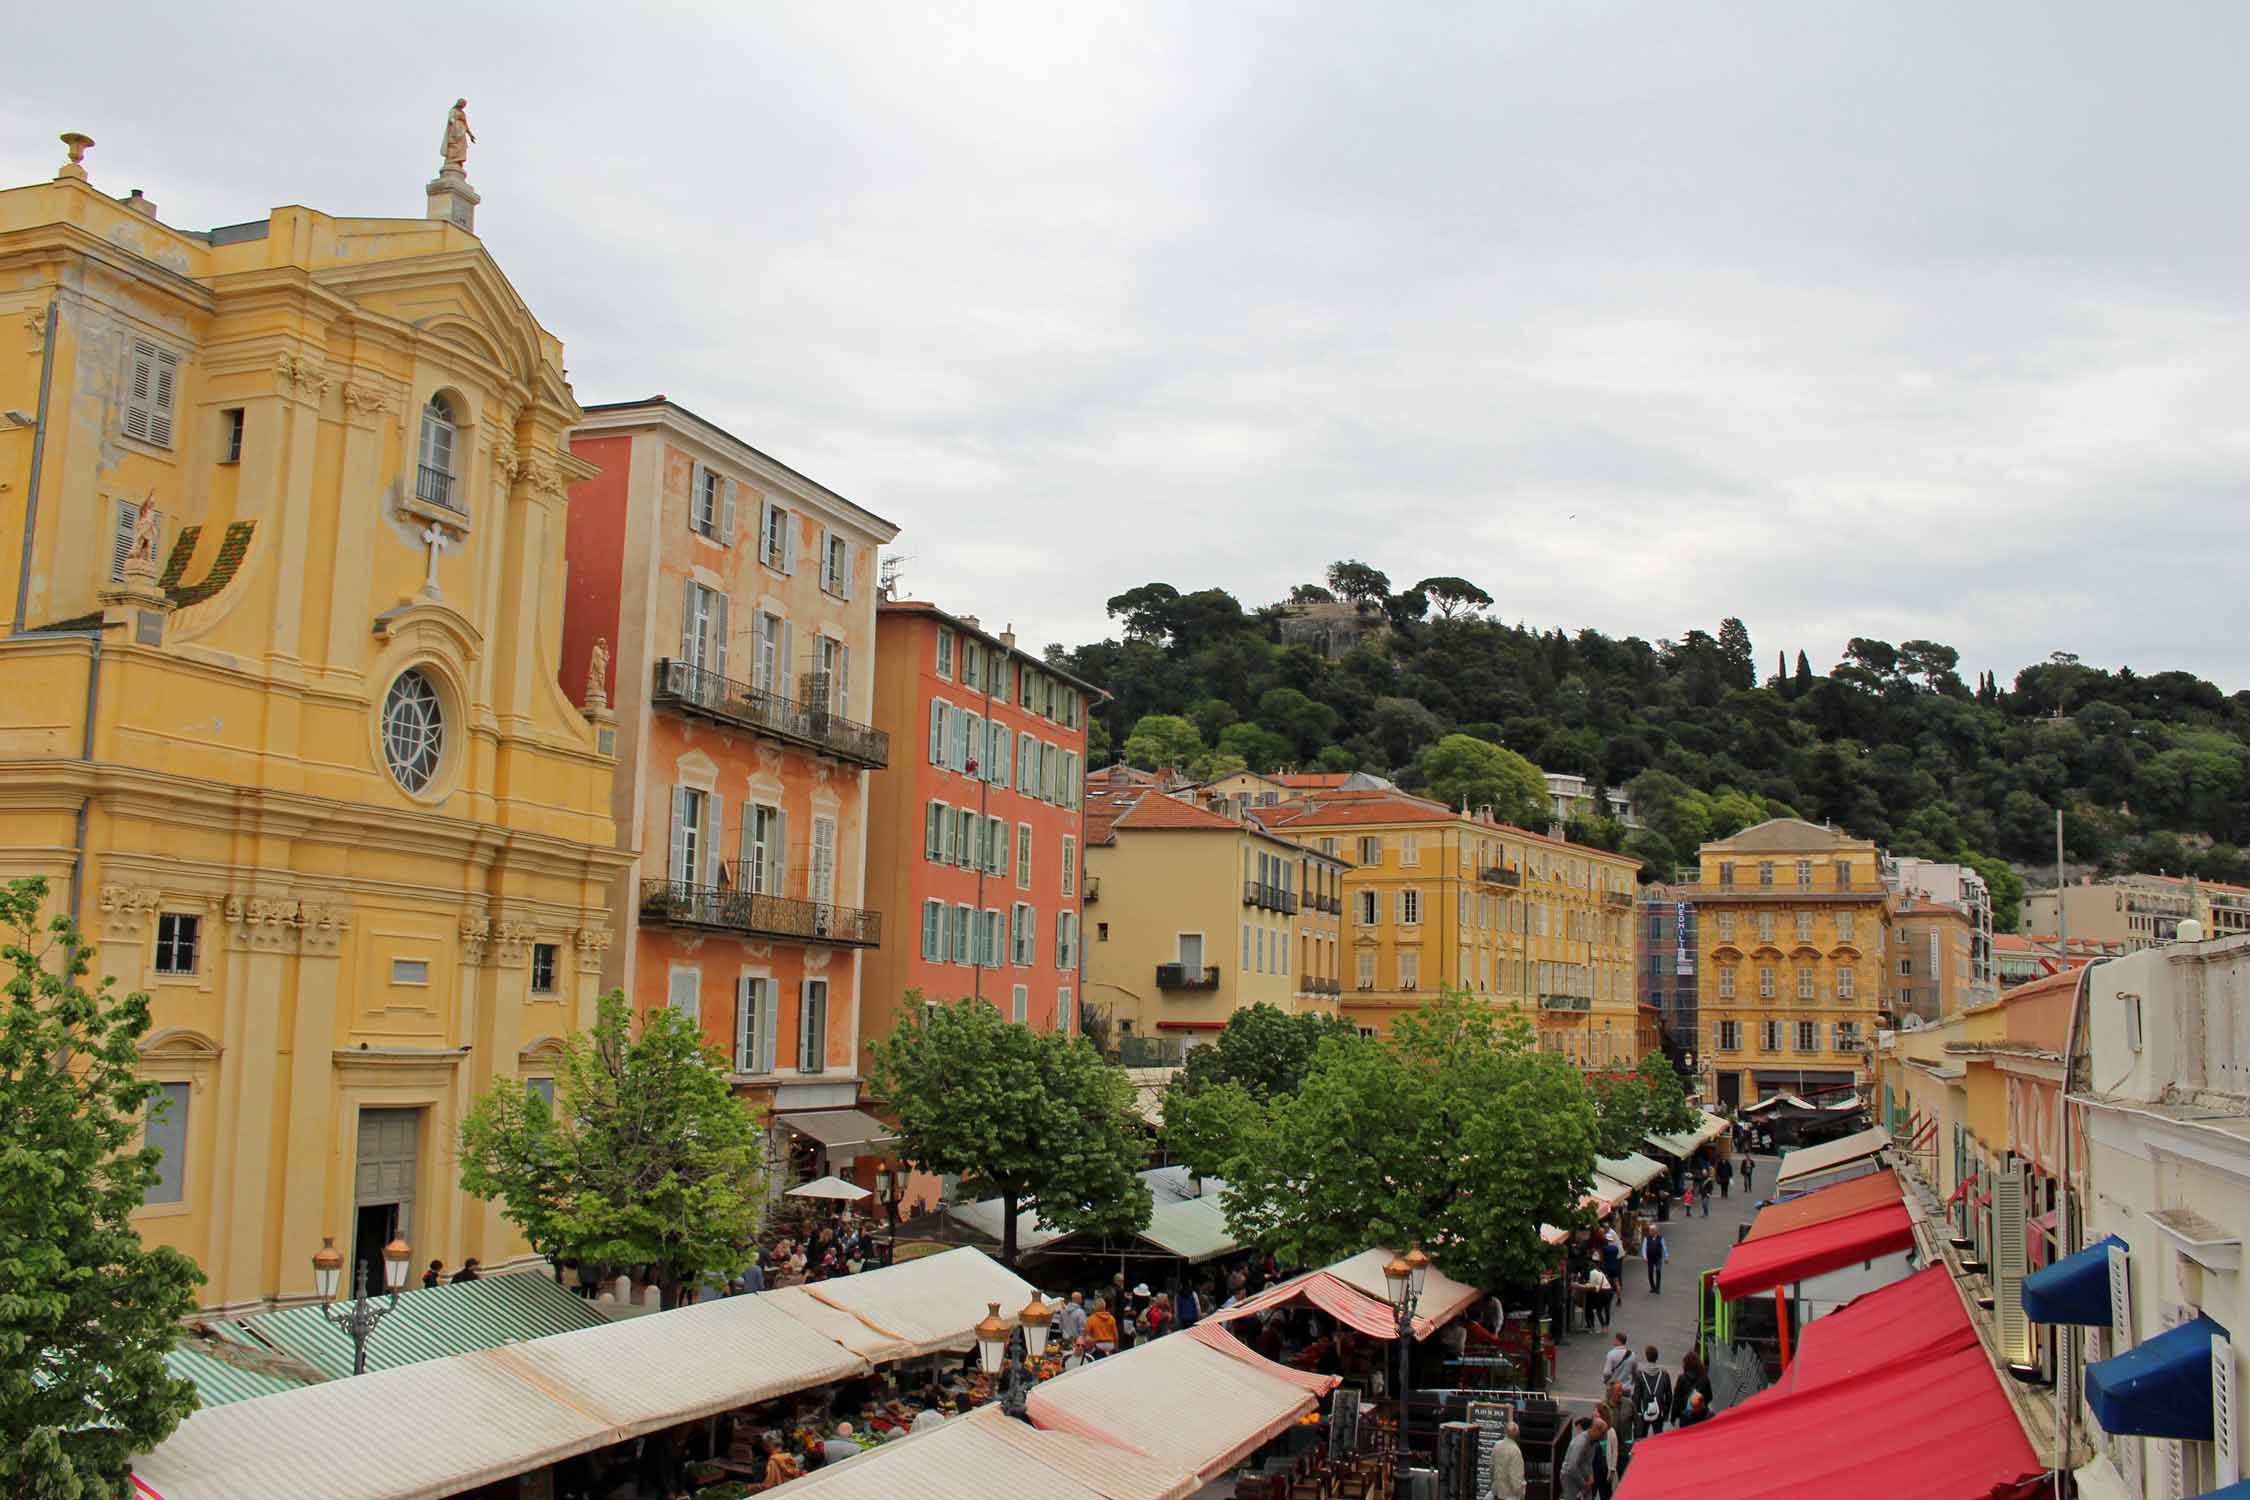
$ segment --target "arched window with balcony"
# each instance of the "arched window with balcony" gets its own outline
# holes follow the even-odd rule
[[[454,403],[444,392],[434,393],[421,412],[416,497],[425,503],[465,512],[456,465],[459,425]]]

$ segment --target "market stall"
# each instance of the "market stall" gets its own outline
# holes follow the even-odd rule
[[[933,1430],[897,1440],[791,1483],[786,1493],[812,1500],[892,1500],[909,1494],[921,1500],[992,1500],[996,1496],[1036,1496],[1043,1500],[1178,1500],[1195,1492],[1201,1481],[1171,1465],[1073,1432],[1040,1430],[988,1406],[951,1420]]]
[[[1879,1154],[1892,1143],[1888,1131],[1876,1127],[1787,1153],[1781,1158],[1774,1183],[1779,1191],[1802,1191],[1876,1171],[1880,1166]]]

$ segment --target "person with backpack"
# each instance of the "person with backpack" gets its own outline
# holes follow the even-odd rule
[[[1670,1416],[1673,1397],[1672,1376],[1659,1365],[1659,1351],[1655,1344],[1644,1347],[1642,1359],[1634,1377],[1631,1398],[1636,1440],[1661,1432]]]

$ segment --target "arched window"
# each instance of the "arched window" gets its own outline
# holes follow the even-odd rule
[[[437,690],[421,669],[409,669],[394,680],[387,694],[381,714],[381,737],[384,756],[391,773],[408,792],[420,793],[428,787],[438,771],[444,747],[444,713]]]
[[[422,410],[416,496],[424,502],[458,510],[466,508],[456,496],[455,451],[458,428],[453,405],[443,393],[434,394]]]

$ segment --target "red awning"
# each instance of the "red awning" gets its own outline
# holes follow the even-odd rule
[[[1912,1224],[1904,1204],[1894,1203],[1845,1218],[1812,1225],[1763,1239],[1736,1244],[1717,1276],[1721,1297],[1733,1300],[1913,1247]]]
[[[1886,1170],[1851,1179],[1760,1210],[1744,1243],[1851,1216],[1902,1200],[1902,1192],[1895,1170]]]
[[[1699,1500],[1721,1494],[1732,1500],[1898,1500],[1980,1500],[2043,1469],[1942,1267],[1932,1267],[1805,1326],[1799,1360],[1780,1384],[1704,1423],[1641,1440],[1616,1500]]]
[[[1186,1335],[1276,1377],[1297,1384],[1317,1396],[1325,1396],[1340,1383],[1340,1377],[1300,1370],[1271,1361],[1240,1342],[1224,1324],[1204,1321],[1185,1331]]]

